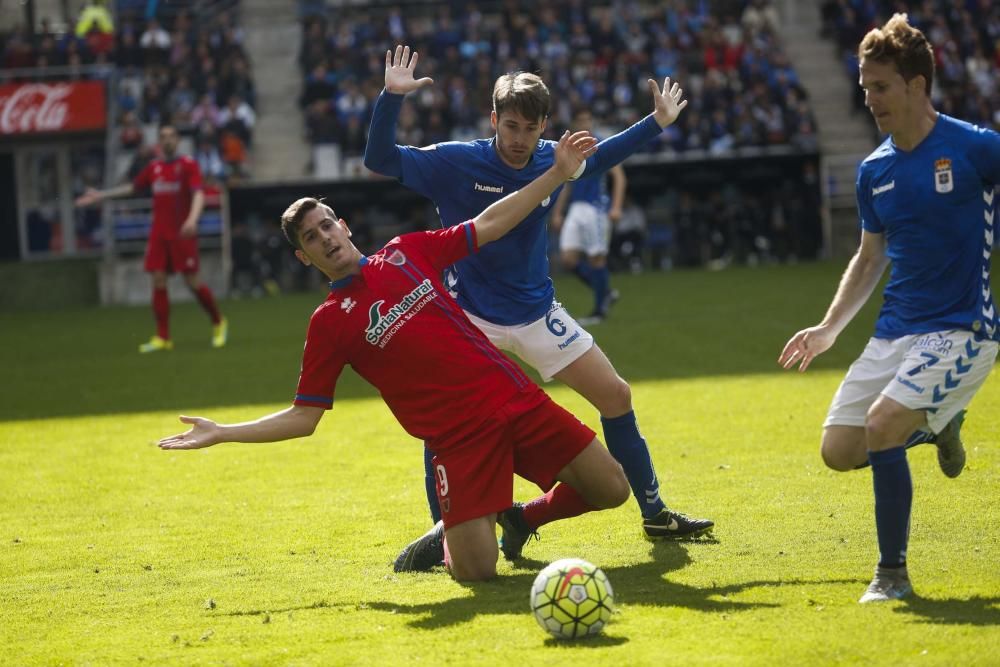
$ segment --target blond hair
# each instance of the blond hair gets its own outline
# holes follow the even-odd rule
[[[907,83],[917,76],[923,76],[925,81],[925,92],[929,97],[932,88],[934,73],[934,65],[933,48],[923,33],[909,24],[906,13],[896,13],[880,28],[875,28],[867,33],[859,45],[858,54],[859,60],[870,60],[882,63],[892,63]]]

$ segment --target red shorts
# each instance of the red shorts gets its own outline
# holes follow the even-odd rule
[[[436,453],[433,460],[439,504],[445,528],[473,519],[503,511],[513,504],[513,474],[518,475],[547,490],[555,484],[557,474],[588,446],[595,439],[595,433],[570,413],[556,404],[539,388],[533,387],[516,395],[500,409],[479,425],[471,436],[454,436],[427,442],[430,449]]]
[[[144,268],[146,272],[187,273],[197,272],[199,268],[198,238],[180,238],[169,240],[156,236],[151,236],[148,240],[145,257]]]

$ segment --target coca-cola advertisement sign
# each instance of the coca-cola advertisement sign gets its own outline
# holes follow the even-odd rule
[[[103,81],[78,81],[74,82],[42,82],[0,85],[0,135],[76,132],[105,129],[106,121],[105,85]]]

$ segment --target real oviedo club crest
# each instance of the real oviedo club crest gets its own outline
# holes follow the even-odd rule
[[[954,185],[952,171],[952,163],[950,159],[946,158],[940,158],[935,161],[935,188],[938,193],[947,193],[953,191]]]

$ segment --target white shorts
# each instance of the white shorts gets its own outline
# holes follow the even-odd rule
[[[594,344],[593,337],[576,322],[559,302],[553,302],[547,315],[531,323],[511,326],[495,324],[482,319],[466,311],[466,315],[489,339],[496,347],[513,353],[538,371],[545,383],[551,381],[554,375],[563,370],[589,350]]]
[[[961,410],[966,407],[990,373],[997,355],[997,342],[977,339],[974,333],[962,329],[925,334],[911,335],[892,340],[871,338],[861,356],[852,365],[835,395],[824,425],[865,426],[868,410],[881,393],[910,409],[926,411],[929,431],[937,433]]]
[[[561,229],[559,243],[561,250],[581,251],[589,257],[607,255],[610,243],[610,228],[608,215],[600,208],[585,202],[573,202],[569,207]]]

